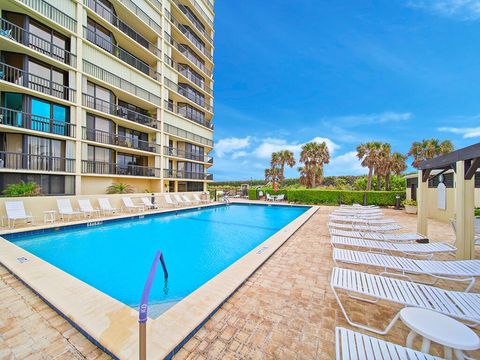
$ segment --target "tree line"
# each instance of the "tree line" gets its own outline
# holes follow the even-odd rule
[[[376,141],[363,143],[357,146],[356,151],[357,158],[361,161],[362,166],[368,168],[367,185],[367,190],[371,190],[374,176],[376,177],[376,189],[381,191],[382,179],[386,191],[391,189],[391,175],[401,175],[407,168],[406,162],[409,157],[413,158],[412,166],[417,169],[421,162],[453,151],[454,147],[450,140],[441,141],[434,139],[425,139],[419,142],[413,142],[407,154],[403,154],[397,151],[393,152],[390,144]],[[310,142],[302,146],[299,161],[303,165],[297,168],[300,173],[300,183],[308,188],[314,188],[322,184],[324,171],[324,165],[330,163],[330,153],[326,142]],[[285,179],[285,167],[293,168],[296,164],[296,160],[292,151],[288,150],[282,150],[271,154],[270,168],[265,169],[265,181],[282,183]]]

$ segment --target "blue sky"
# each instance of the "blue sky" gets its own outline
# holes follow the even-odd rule
[[[407,152],[412,141],[433,137],[451,139],[457,148],[480,142],[480,0],[435,0],[334,1],[326,0],[265,1],[253,0],[228,1],[217,0],[216,4],[215,65],[215,164],[211,171],[217,181],[261,179],[272,152],[286,147],[298,154],[301,144],[313,140],[327,141],[331,154],[331,163],[325,166],[325,175],[354,175],[366,173],[356,159],[354,150],[359,143],[376,140],[391,143],[394,151]],[[286,173],[289,178],[299,176],[296,167]]]

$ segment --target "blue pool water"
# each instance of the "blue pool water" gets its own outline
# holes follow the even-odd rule
[[[161,267],[158,268],[156,278],[150,294],[150,303],[157,304],[157,313],[160,313],[195,290],[307,210],[306,207],[247,205],[233,205],[227,206],[218,206],[206,209],[150,216],[140,219],[129,219],[124,221],[106,222],[100,226],[76,228],[12,238],[10,241],[79,279],[133,308],[139,305],[144,284],[157,249],[163,252],[169,275],[168,281],[164,281]]]

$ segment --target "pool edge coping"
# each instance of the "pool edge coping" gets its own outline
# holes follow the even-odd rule
[[[91,341],[112,356],[122,359],[138,359],[138,312],[115,299],[17,246],[0,236],[0,263],[23,283],[37,294],[53,309],[65,318]],[[226,301],[318,210],[319,206],[304,206],[310,208],[239,259],[168,310],[155,319],[149,319],[147,324],[148,344],[148,354],[154,353],[156,358],[171,358]],[[240,201],[238,204],[265,205],[291,205]],[[24,263],[17,262],[17,258],[23,256],[30,260]],[[161,213],[178,211],[180,209],[169,209]],[[137,217],[137,214],[123,217],[126,218]],[[218,206],[218,203],[202,207]]]

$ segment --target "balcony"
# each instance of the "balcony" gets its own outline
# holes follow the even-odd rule
[[[204,78],[192,69],[189,65],[183,64],[178,63],[167,55],[164,53],[164,61],[170,66],[179,72],[182,76],[186,78],[195,84],[210,95],[213,96],[213,89],[207,87]]]
[[[160,80],[161,78],[159,73],[155,69],[151,67],[146,63],[131,54],[123,49],[112,43],[108,40],[97,34],[86,27],[84,27],[84,37],[90,42],[106,51],[119,59],[143,73],[152,78],[156,80]]]
[[[204,154],[195,153],[191,152],[187,152],[187,151],[172,147],[164,146],[164,155],[168,156],[181,158],[186,159],[213,164],[213,158]]]
[[[165,101],[165,108],[170,111],[185,118],[195,122],[209,129],[213,130],[214,126],[211,122],[205,119],[205,114],[187,104],[178,105]]]
[[[84,4],[102,18],[117,28],[122,32],[155,55],[159,57],[161,56],[161,50],[159,49],[152,43],[140,35],[139,35],[137,31],[132,28],[120,19],[106,7],[101,3],[96,0],[84,0]]]
[[[207,57],[210,61],[214,61],[212,55],[207,51],[205,47],[205,43],[193,32],[191,28],[181,23],[167,10],[165,10],[166,18],[172,22],[175,26],[197,49],[201,51],[203,55]]]
[[[24,153],[10,152],[0,151],[0,169],[28,170],[35,171],[64,172],[73,173],[75,169],[75,159],[71,159],[60,157],[56,157],[44,155],[36,155]]]
[[[46,133],[71,137],[75,137],[75,125],[68,122],[48,118],[2,107],[0,107],[0,125],[5,125],[20,128],[38,131]]]
[[[131,165],[123,165],[114,163],[102,162],[86,160],[82,160],[82,173],[87,174],[112,175],[134,176],[151,177],[160,177],[161,171],[159,168],[148,167],[130,164]]]
[[[184,97],[190,100],[201,107],[210,112],[213,113],[213,108],[209,105],[205,103],[205,96],[198,91],[194,89],[194,88],[187,84],[178,84],[169,79],[164,76],[164,83],[166,87]]]
[[[27,31],[3,18],[0,18],[0,28],[1,26],[0,35],[5,37],[30,48],[47,56],[61,62],[74,67],[76,66],[76,56],[63,48],[58,46],[53,43]]]
[[[190,9],[188,6],[182,4],[177,0],[172,1],[174,2],[181,11],[190,21],[201,34],[205,36],[208,41],[213,45],[213,38],[206,32],[205,27],[201,22],[194,14]]]
[[[120,135],[86,127],[82,127],[82,139],[96,142],[106,144],[113,145],[139,150],[151,152],[156,153],[160,153],[160,145],[150,142],[140,140],[131,136]]]
[[[119,117],[128,120],[132,121],[139,124],[153,128],[158,129],[160,128],[160,122],[155,119],[151,117],[118,105],[113,103],[110,103],[87,94],[83,93],[82,95],[83,105],[89,108],[97,110],[101,112]]]
[[[204,21],[213,29],[213,23],[209,18],[203,9],[198,3],[196,0],[190,0],[191,4],[192,2],[193,4],[196,9],[201,15]],[[174,1],[177,5],[178,6],[180,2],[178,0],[174,0]],[[189,11],[191,12],[190,8]]]
[[[209,77],[211,77],[212,73],[210,70],[205,67],[205,62],[197,55],[195,53],[188,45],[181,44],[172,38],[169,34],[165,32],[165,40],[182,54],[186,58],[190,61]]]
[[[76,20],[58,9],[47,2],[43,0],[20,0],[20,1],[44,16],[50,19],[55,23],[66,28],[75,33],[76,31]]]
[[[184,139],[198,143],[209,147],[213,147],[213,140],[204,137],[194,133],[185,130],[169,124],[168,123],[164,123],[164,132],[172,136]]]
[[[201,180],[213,180],[213,174],[203,173],[190,172],[181,170],[169,169],[164,169],[164,178],[184,179]]]
[[[73,102],[75,97],[75,90],[63,85],[27,72],[21,69],[13,67],[0,61],[0,80],[1,80],[28,88],[32,90],[42,92],[42,93]]]

